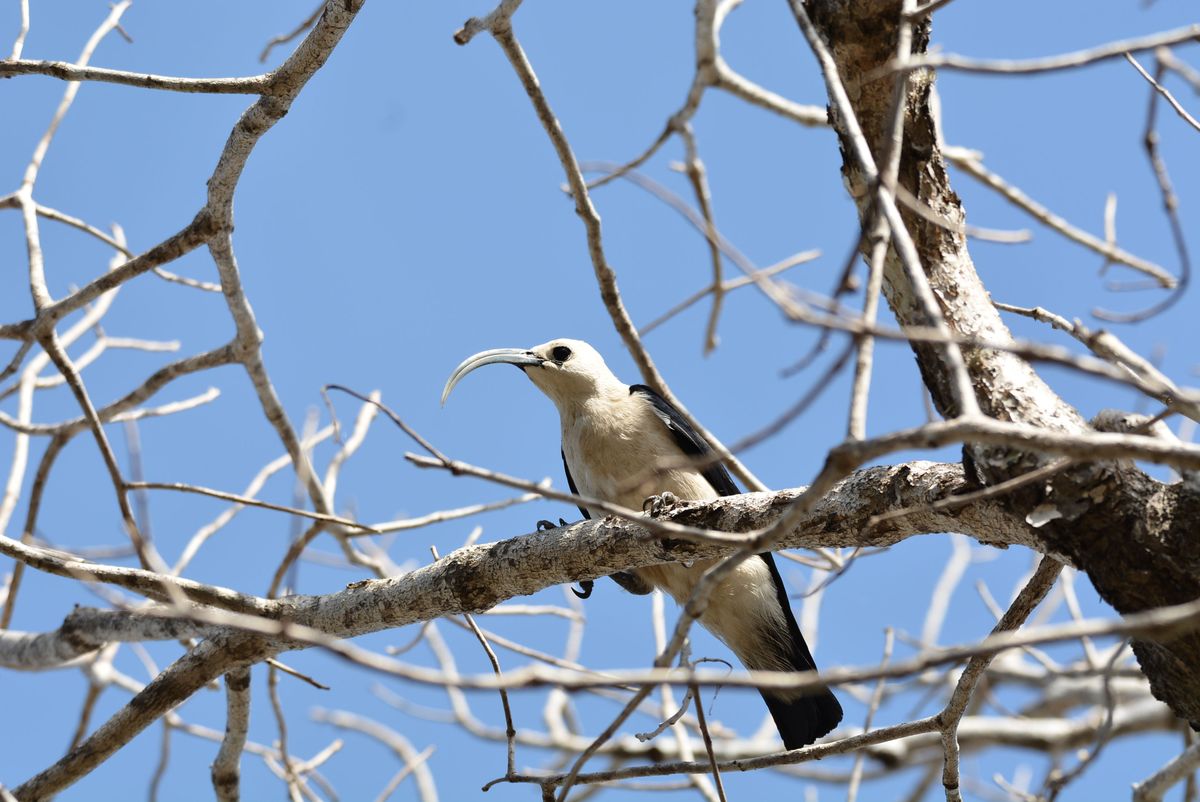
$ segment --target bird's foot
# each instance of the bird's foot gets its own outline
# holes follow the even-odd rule
[[[580,582],[580,589],[571,588],[572,592],[580,599],[588,599],[592,593],[594,585],[594,580],[584,580]],[[555,525],[552,521],[544,519],[538,521],[536,527],[536,531],[540,532],[547,531],[567,526],[569,524],[561,517],[559,523]]]
[[[668,491],[660,494],[651,496],[646,498],[643,503],[643,512],[649,514],[652,518],[657,517],[666,512],[679,503],[679,499],[672,493]]]

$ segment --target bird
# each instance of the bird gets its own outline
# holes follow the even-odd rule
[[[554,403],[559,414],[562,439],[561,455],[571,493],[641,510],[648,498],[704,501],[740,493],[721,461],[709,458],[713,448],[665,398],[644,384],[627,385],[614,375],[596,349],[581,340],[557,339],[528,349],[502,348],[483,351],[466,358],[448,378],[441,398],[443,406],[453,389],[468,373],[488,364],[514,364]],[[699,623],[729,647],[749,670],[815,671],[815,663],[792,611],[784,584],[770,551],[742,561],[713,593]],[[828,688],[800,692],[776,689],[760,691],[787,750],[807,746],[836,727],[844,714],[839,702]],[[659,588],[681,605],[686,603],[696,583],[717,560],[698,560],[688,564],[674,563],[646,566],[615,574],[611,577],[629,592],[645,595]],[[580,506],[584,518],[603,517],[604,511]],[[591,582],[584,582],[585,592],[576,594],[585,597],[591,593]]]

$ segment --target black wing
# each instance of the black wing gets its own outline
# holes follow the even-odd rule
[[[594,580],[584,580],[580,582],[581,590],[576,590],[572,587],[572,591],[578,598],[585,599],[589,598],[593,590],[594,584]],[[560,453],[569,488],[572,494],[578,496],[578,490],[569,469],[565,456],[565,452],[560,450]],[[590,519],[590,515],[587,509],[577,506],[584,519]]]
[[[569,467],[565,458],[565,452],[560,450],[564,469],[569,488],[572,494],[578,496],[579,494],[576,485],[570,472]],[[577,506],[584,519],[590,519],[590,515],[587,509],[581,506]]]
[[[650,403],[656,414],[668,428],[677,446],[689,457],[700,458],[709,457],[714,451],[707,442],[670,403],[652,389],[644,385],[631,385],[630,395],[640,396]],[[740,492],[721,461],[715,461],[705,466],[700,472],[720,496],[736,495]]]
[[[842,718],[842,708],[828,687],[793,700],[783,700],[761,691],[787,749],[793,749],[807,745],[831,731]],[[646,399],[671,433],[677,446],[689,457],[700,458],[711,456],[713,449],[671,404],[651,389],[643,385],[632,385],[629,393]],[[790,661],[796,670],[808,670],[817,668],[792,612],[786,590],[771,553],[765,552],[758,556],[768,565],[777,601],[784,613],[790,635]],[[702,475],[720,496],[737,495],[739,491],[723,464],[717,460],[702,469]]]

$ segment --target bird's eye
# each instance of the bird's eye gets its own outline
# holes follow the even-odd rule
[[[569,359],[572,353],[569,347],[560,345],[553,348],[551,352],[552,358],[557,362],[562,363]]]

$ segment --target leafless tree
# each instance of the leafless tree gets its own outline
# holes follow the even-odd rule
[[[648,385],[677,403],[640,337],[690,304],[712,299],[703,343],[713,350],[726,294],[753,285],[793,323],[820,329],[845,346],[830,370],[853,372],[847,432],[806,487],[769,492],[717,437],[708,437],[750,493],[709,503],[685,503],[655,518],[609,505],[610,517],[488,543],[470,542],[419,567],[394,562],[379,535],[464,518],[541,497],[574,503],[571,493],[455,460],[405,426],[425,454],[408,458],[416,466],[487,479],[517,492],[508,502],[466,505],[415,518],[369,523],[337,511],[338,476],[379,416],[378,395],[366,396],[354,420],[293,425],[263,363],[262,338],[235,257],[233,199],[247,158],[331,56],[364,0],[330,0],[266,47],[293,47],[281,66],[258,76],[189,79],[89,66],[98,43],[120,28],[130,0],[116,3],[73,62],[22,59],[31,9],[21,0],[21,28],[0,75],[60,78],[66,90],[16,189],[0,199],[23,223],[32,313],[0,326],[11,353],[0,373],[0,418],[12,453],[0,507],[0,552],[13,562],[0,589],[0,665],[17,670],[78,669],[89,687],[68,752],[52,765],[0,780],[3,799],[43,800],[78,782],[151,724],[213,742],[211,777],[217,799],[237,799],[242,758],[264,760],[294,799],[337,798],[320,769],[344,747],[339,739],[307,759],[290,752],[278,681],[317,681],[286,665],[289,651],[319,648],[387,678],[445,689],[451,724],[507,748],[505,765],[468,764],[481,783],[529,785],[529,797],[580,799],[607,788],[689,789],[707,799],[725,799],[723,773],[772,770],[805,782],[839,783],[852,800],[864,785],[918,768],[909,799],[923,798],[939,781],[951,801],[970,783],[988,798],[1053,799],[1102,755],[1107,742],[1165,730],[1184,733],[1180,754],[1161,766],[1146,765],[1134,799],[1155,800],[1183,781],[1195,799],[1200,693],[1200,448],[1174,435],[1167,421],[1200,421],[1200,390],[1180,385],[1115,335],[1045,310],[993,303],[971,262],[970,239],[1013,236],[968,225],[949,169],[978,180],[1045,227],[1158,286],[1162,298],[1133,318],[1148,320],[1185,293],[1190,269],[1178,201],[1155,131],[1171,112],[1200,133],[1200,125],[1164,82],[1200,87],[1200,73],[1172,49],[1200,38],[1200,26],[1029,61],[984,61],[926,50],[944,0],[790,0],[798,44],[814,55],[827,91],[826,105],[803,106],[743,77],[721,57],[718,33],[740,0],[696,0],[694,74],[685,98],[647,149],[626,163],[580,163],[518,38],[523,3],[507,0],[454,34],[461,46],[484,34],[499,44],[561,164],[604,306]],[[687,642],[694,613],[729,565],[718,562],[672,627],[659,597],[652,604],[658,651],[652,665],[598,671],[579,662],[584,621],[577,604],[531,605],[511,600],[557,585],[660,562],[791,549],[827,585],[854,561],[917,534],[958,532],[912,657],[894,657],[892,632],[874,666],[831,665],[817,675],[718,671],[690,658]],[[946,69],[1035,75],[1123,58],[1147,85],[1146,150],[1179,257],[1170,270],[1122,249],[1112,224],[1098,237],[1049,210],[986,166],[980,154],[942,141],[935,76]],[[159,91],[249,96],[208,180],[206,202],[173,234],[142,253],[130,252],[120,227],[109,231],[37,201],[39,168],[78,91],[94,81]],[[760,270],[720,233],[692,121],[708,91],[717,89],[802,126],[833,127],[846,188],[857,205],[861,236],[832,294],[797,288],[780,276],[808,253]],[[239,493],[141,477],[136,421],[152,416],[185,416],[217,393],[151,405],[174,380],[227,365],[243,370],[283,451]],[[685,215],[710,248],[712,283],[640,332],[628,313],[609,260],[592,192],[615,179],[632,181]],[[129,283],[160,280],[222,295],[235,332],[227,344],[167,363],[113,400],[100,402],[84,380],[113,349],[176,351],[179,343],[111,337],[103,327],[117,294]],[[57,457],[78,434],[95,440],[137,568],[116,564],[118,553],[74,554],[38,541],[38,522]],[[780,753],[773,734],[739,732],[708,717],[696,699],[714,687],[810,687],[830,683],[868,706],[866,722],[849,721],[816,746]],[[266,595],[188,579],[192,559],[247,506],[277,511],[305,524],[279,559]],[[1012,544],[1042,555],[1002,606],[991,600],[997,624],[970,644],[939,644],[950,597],[974,553]],[[939,419],[868,439],[866,421],[875,342],[909,342]],[[380,741],[397,763],[380,799],[408,780],[420,799],[437,798],[428,756],[396,723],[429,714],[380,691],[411,717],[319,710],[316,720]],[[115,252],[107,270],[58,299],[49,291],[41,230],[52,223],[80,229]],[[33,633],[10,628],[29,571],[50,573],[89,587],[103,602],[67,611],[58,629]],[[150,490],[202,494],[227,506],[184,544],[153,541],[139,507]],[[1088,422],[1036,372],[1044,363],[1140,392],[1153,413],[1105,412]],[[288,571],[319,542],[333,543],[365,579],[323,596],[286,595]],[[960,768],[962,754],[1018,746],[1051,757],[1041,781],[971,776]],[[549,654],[490,631],[477,615],[551,615],[570,622],[563,651]],[[113,667],[114,655],[149,641],[178,641],[178,657],[144,684]],[[693,199],[680,198],[638,171],[666,144],[678,139]],[[280,735],[269,745],[248,738],[254,672],[269,672],[269,705]],[[461,673],[442,630],[469,629],[494,667],[486,676]],[[177,707],[223,676],[226,722],[193,723]],[[1032,317],[1075,338],[1075,349],[1013,337],[1000,312]],[[80,409],[75,417],[48,424],[34,418],[43,391],[66,385]],[[413,624],[410,644],[386,655],[355,644],[354,637]],[[578,693],[616,703],[608,727],[582,728],[574,712]],[[1082,573],[1120,616],[1083,618],[1073,586]],[[269,476],[291,470],[303,492],[288,506],[258,498]],[[173,262],[206,247],[220,285],[168,271]],[[962,461],[886,463],[897,452],[961,444]],[[513,715],[509,690],[545,688],[540,722]],[[504,724],[477,717],[466,689],[499,693]],[[131,697],[114,715],[93,726],[95,701],[107,690]],[[1008,688],[1020,688],[1035,700],[1016,711],[995,701]],[[403,652],[420,642],[436,657],[435,668],[407,661]],[[131,466],[123,467],[110,440],[124,423]],[[861,312],[845,305],[865,264]],[[805,408],[803,402],[756,435],[766,438]],[[1072,659],[1053,659],[1040,645],[1070,643]],[[924,694],[919,714],[899,713],[914,690]],[[313,449],[331,439],[333,457],[317,465]],[[1167,466],[1174,480],[1154,479],[1145,464]],[[880,323],[881,294],[899,326]],[[880,710],[903,723],[873,727]],[[635,713],[650,732],[632,734]],[[1044,624],[1059,609],[1068,620]]]

